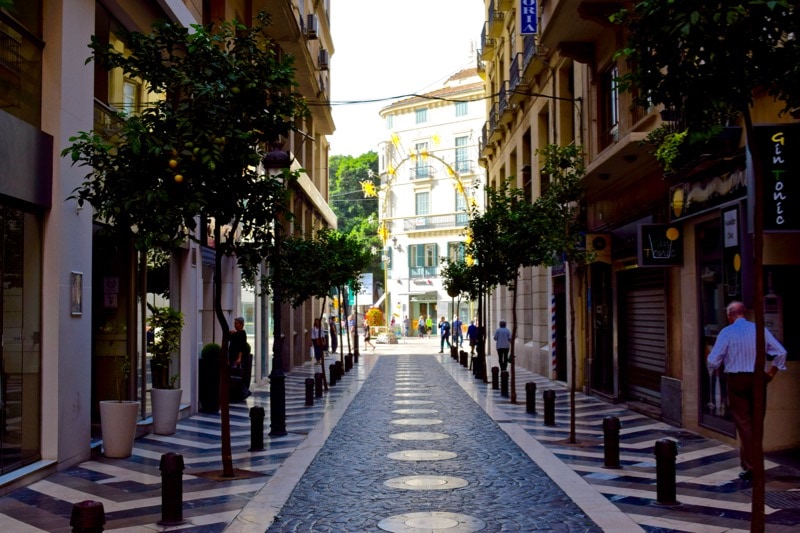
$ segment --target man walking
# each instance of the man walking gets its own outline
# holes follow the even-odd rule
[[[438,353],[443,353],[444,347],[446,343],[449,350],[451,348],[450,339],[450,323],[442,316],[439,323],[440,339],[440,352]]]
[[[493,337],[496,343],[496,349],[498,356],[500,368],[501,371],[506,371],[509,361],[509,356],[511,337],[511,331],[506,326],[506,321],[500,320],[498,329],[495,332]]]
[[[708,355],[707,361],[710,372],[724,365],[727,381],[728,405],[736,427],[740,443],[740,462],[743,470],[738,476],[747,481],[752,480],[752,470],[757,459],[753,452],[753,422],[755,415],[764,418],[765,412],[754,413],[754,371],[766,371],[755,368],[756,352],[756,329],[755,324],[744,319],[745,307],[742,302],[732,301],[727,307],[727,317],[729,325],[721,330],[712,349]],[[766,354],[774,356],[770,368],[765,373],[765,383],[769,383],[780,370],[785,370],[786,350],[765,327]]]

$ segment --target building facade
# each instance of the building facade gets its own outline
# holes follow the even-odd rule
[[[662,110],[633,108],[631,92],[621,92],[616,82],[628,66],[614,54],[625,45],[621,30],[608,20],[622,5],[580,0],[562,0],[538,4],[537,34],[520,34],[523,1],[487,0],[481,55],[485,62],[487,94],[492,94],[481,144],[481,160],[493,184],[511,176],[535,198],[546,184],[535,150],[548,143],[581,145],[585,152],[585,186],[586,247],[595,253],[583,276],[565,276],[561,268],[524,271],[526,294],[519,310],[524,322],[517,343],[518,363],[565,382],[570,374],[570,346],[574,344],[577,380],[571,385],[612,402],[622,402],[664,421],[734,443],[736,436],[725,398],[725,375],[708,373],[704,360],[719,330],[726,325],[725,305],[736,298],[753,307],[753,192],[756,181],[745,153],[741,124],[733,124],[702,151],[666,175],[645,139],[653,129],[677,120]],[[787,368],[768,388],[765,451],[800,446],[800,413],[796,388],[800,368],[796,347],[800,339],[791,329],[795,313],[783,303],[794,299],[795,291],[789,281],[800,265],[798,229],[783,225],[778,232],[766,230],[763,247],[766,324],[790,352]],[[790,117],[780,117],[774,103],[757,99],[753,112],[758,139],[793,139],[798,123]],[[492,299],[492,316],[498,319],[510,315],[505,289],[499,288]],[[569,324],[569,299],[577,310],[574,323]]]
[[[470,302],[459,302],[450,297],[444,288],[441,274],[443,257],[453,261],[464,260],[464,239],[470,208],[483,206],[482,186],[485,182],[478,164],[478,141],[484,120],[483,83],[475,67],[452,74],[443,85],[427,93],[397,101],[383,108],[380,113],[386,124],[388,140],[382,143],[378,150],[380,175],[379,214],[381,228],[385,228],[383,257],[386,268],[387,308],[399,327],[408,317],[413,335],[421,315],[432,318],[435,325],[443,315],[449,321],[457,314],[466,325],[475,312]]]
[[[329,21],[329,2],[156,0],[15,0],[11,8],[0,8],[0,214],[3,240],[0,255],[3,293],[0,306],[3,340],[0,350],[0,421],[0,489],[5,491],[91,457],[93,428],[98,425],[98,400],[110,398],[115,368],[126,358],[133,369],[125,395],[141,403],[140,419],[149,417],[145,317],[142,300],[137,302],[137,285],[145,282],[140,257],[124,243],[109,242],[94,223],[90,206],[81,207],[68,198],[87,173],[59,155],[78,131],[109,131],[117,111],[136,112],[148,99],[146,86],[86,62],[92,35],[109,44],[124,46],[115,35],[116,28],[147,32],[157,20],[168,20],[186,26],[236,18],[248,24],[260,9],[269,9],[280,52],[295,55],[296,77],[303,95],[318,104],[282,148],[293,156],[293,167],[306,169],[292,193],[293,232],[337,224],[327,204],[327,138],[334,128],[329,105],[329,56],[333,51]],[[178,308],[185,316],[180,353],[174,361],[187,411],[198,409],[198,361],[200,350],[207,342],[220,342],[221,333],[213,318],[213,242],[206,240],[202,245],[192,242],[173,252],[163,268],[147,272],[148,302]],[[231,319],[250,307],[255,330],[256,380],[269,374],[267,302],[242,306],[238,267],[230,260],[221,279],[225,312]],[[301,360],[310,342],[303,333],[313,313],[310,304],[284,313],[287,327],[294,331],[284,352],[284,369]]]

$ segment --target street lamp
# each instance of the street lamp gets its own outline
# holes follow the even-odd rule
[[[282,317],[282,297],[280,256],[283,237],[279,220],[274,220],[274,232],[275,244],[273,252],[272,267],[273,271],[272,282],[273,306],[273,351],[272,368],[268,377],[270,381],[270,436],[287,436],[286,425],[286,406],[285,373],[283,367],[283,344],[281,327]],[[263,159],[263,165],[272,179],[276,179],[283,185],[283,170],[291,167],[291,158],[289,153],[281,150],[276,145]]]

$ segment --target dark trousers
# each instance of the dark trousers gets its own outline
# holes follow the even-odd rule
[[[754,373],[727,373],[728,405],[736,427],[740,443],[740,462],[743,469],[752,470],[756,460],[753,449],[753,422],[755,414],[754,399]],[[764,410],[760,414],[762,421],[765,415],[766,401],[765,397]]]
[[[440,352],[443,352],[443,350],[446,343],[448,348],[452,347],[451,346],[449,339],[449,334],[445,335],[443,335],[445,334],[441,335],[440,348]]]
[[[497,348],[497,352],[501,371],[505,371],[509,362],[509,348]]]

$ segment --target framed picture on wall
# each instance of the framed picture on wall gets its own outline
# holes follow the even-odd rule
[[[71,272],[71,315],[76,316],[82,315],[82,277],[84,275],[80,272]]]

